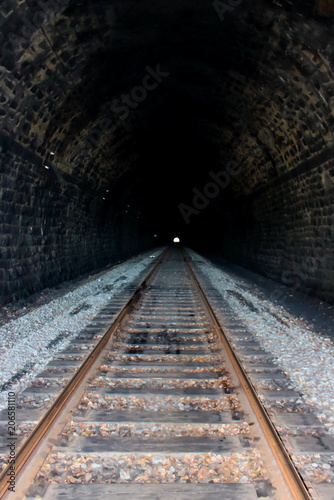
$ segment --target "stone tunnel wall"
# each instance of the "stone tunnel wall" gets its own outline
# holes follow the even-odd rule
[[[334,187],[334,159],[325,162],[319,157],[320,166],[298,173],[293,177],[282,179],[280,183],[267,187],[258,193],[241,200],[226,220],[227,231],[221,243],[221,248],[227,258],[298,290],[318,297],[330,303],[334,303],[334,213],[333,209]]]
[[[81,185],[68,175],[53,168],[45,169],[39,157],[26,150],[18,144],[10,144],[5,155],[3,142],[3,151],[1,155],[0,220],[0,305],[25,297],[42,289],[76,277],[81,274],[98,269],[111,263],[115,263],[148,248],[152,243],[152,235],[148,236],[140,226],[134,214],[121,213],[119,208],[114,207],[109,200],[104,201],[86,185]]]
[[[250,27],[247,36],[252,42],[240,41],[246,49],[246,57],[240,50],[240,67],[229,71],[229,77],[218,83],[212,93],[217,97],[216,109],[225,109],[218,118],[216,113],[202,124],[204,133],[221,152],[221,165],[214,172],[224,170],[230,158],[237,162],[240,174],[231,177],[230,183],[220,191],[220,195],[211,201],[215,227],[209,227],[214,236],[211,246],[212,250],[244,266],[289,285],[294,289],[309,293],[334,304],[334,48],[332,40],[333,18],[333,6],[328,2],[317,1],[317,13],[309,2],[309,11],[303,14],[292,7],[289,12],[274,8],[254,9],[251,18],[246,11],[244,21]],[[232,47],[237,46],[239,34],[236,29]],[[237,13],[237,23],[242,24],[242,12]],[[246,78],[245,73],[248,61],[252,61]]]
[[[101,10],[102,2],[85,12],[72,0],[29,2],[6,0],[0,6],[1,43],[0,78],[0,176],[0,305],[29,295],[42,289],[126,258],[152,246],[152,235],[138,220],[135,213],[125,213],[124,202],[119,205],[113,203],[112,185],[136,158],[131,154],[135,141],[131,134],[131,119],[127,120],[126,127],[121,123],[114,132],[113,145],[106,147],[110,125],[100,128],[101,120],[96,102],[99,86],[98,80],[106,78],[105,69],[101,70],[101,57],[94,59],[96,49],[101,51],[108,41],[97,36],[93,43],[92,37],[102,26],[112,26],[111,17]],[[110,116],[110,110],[106,108],[103,116]],[[81,128],[83,140],[79,146]],[[121,90],[124,82],[117,81]],[[56,152],[55,157],[50,156],[51,150]],[[111,63],[106,56],[106,66]],[[87,139],[92,134],[91,143]]]
[[[221,215],[227,229],[220,244],[220,250],[229,258],[292,287],[330,302],[334,303],[334,64],[334,49],[331,36],[333,18],[329,19],[307,17],[302,20],[292,14],[280,13],[267,24],[269,42],[265,50],[265,61],[273,61],[261,78],[262,87],[256,89],[257,82],[248,81],[244,83],[241,74],[231,78],[230,94],[240,94],[240,100],[231,111],[231,122],[238,124],[233,133],[227,129],[226,137],[233,137],[230,147],[234,150],[234,157],[238,162],[242,173],[231,181],[237,194],[228,211],[228,216],[221,211]],[[327,14],[333,11],[325,10],[326,2],[318,2],[319,9]],[[241,114],[246,107],[244,124],[234,118]]]

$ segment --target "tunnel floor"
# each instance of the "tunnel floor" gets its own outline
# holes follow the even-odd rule
[[[282,366],[308,403],[317,405],[319,415],[334,434],[334,420],[332,410],[334,405],[333,336],[333,307],[242,268],[222,261],[212,261],[188,249],[192,260],[219,294],[218,313],[223,313],[226,307],[230,309],[242,328],[250,331],[265,348],[269,349],[277,363]],[[79,332],[87,327],[101,311],[108,301],[115,300],[115,312],[126,299],[133,287],[161,253],[163,248],[141,254],[112,269],[107,269],[89,277],[46,290],[25,301],[10,305],[3,310],[0,329],[2,358],[0,383],[3,390],[22,390],[50,359],[63,349]]]

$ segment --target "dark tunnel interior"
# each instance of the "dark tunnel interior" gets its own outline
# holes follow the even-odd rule
[[[0,7],[1,38],[0,85],[1,146],[0,227],[0,305],[4,304],[144,251],[169,243],[178,235],[184,245],[219,256],[289,285],[289,276],[299,276],[299,290],[334,303],[334,55],[333,32],[334,6],[331,0],[171,0],[167,2],[160,0],[3,0]]]

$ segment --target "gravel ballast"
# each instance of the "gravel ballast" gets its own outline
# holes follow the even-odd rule
[[[269,298],[259,298],[256,292],[252,292],[247,279],[239,278],[224,270],[193,251],[189,251],[192,260],[222,296],[222,305],[227,304],[232,310],[238,320],[243,322],[248,331],[252,334],[265,350],[272,355],[276,364],[288,375],[295,387],[301,394],[303,400],[314,408],[314,412],[326,427],[329,433],[334,435],[334,345],[332,339],[319,334],[316,327],[316,321],[310,324],[289,313],[285,307],[277,304]]]
[[[26,303],[20,301],[20,313],[14,310],[12,317],[6,311],[6,317],[1,317],[2,323],[0,329],[0,386],[2,390],[0,397],[0,409],[5,408],[7,404],[7,390],[18,392],[27,387],[30,382],[80,331],[86,327],[108,302],[112,298],[116,296],[146,268],[152,263],[152,255],[158,256],[163,250],[159,249],[142,254],[110,270],[104,271],[77,285],[72,284],[69,292],[50,291],[48,303],[33,305],[30,298]],[[306,403],[312,405],[316,414],[332,435],[334,435],[334,341],[322,335],[317,330],[317,321],[310,323],[290,313],[287,307],[281,306],[271,299],[259,295],[249,279],[223,269],[193,251],[189,251],[193,259],[212,284],[222,294],[222,304],[226,303],[254,336],[265,350],[272,354],[275,362],[287,374]],[[11,385],[6,385],[12,379]]]
[[[28,298],[25,308],[24,301],[20,301],[20,315],[14,308],[13,319],[9,319],[7,312],[0,328],[0,385],[2,392],[0,396],[0,409],[7,407],[7,390],[17,392],[26,388],[31,380],[56,356],[59,351],[63,350],[80,331],[85,328],[109,301],[116,296],[153,262],[153,256],[158,257],[163,249],[155,249],[140,255],[125,262],[108,271],[98,273],[96,277],[91,278],[76,286],[71,286],[71,292],[61,294],[55,289],[47,292],[48,303],[34,306]],[[52,301],[52,294],[56,297]]]

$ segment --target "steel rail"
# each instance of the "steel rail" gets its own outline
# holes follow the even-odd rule
[[[243,391],[262,431],[264,437],[273,457],[279,468],[280,476],[284,482],[285,487],[291,492],[291,497],[295,500],[312,500],[312,497],[298,472],[267,413],[265,408],[259,399],[254,389],[252,384],[244,370],[223,330],[217,317],[211,306],[201,285],[183,250],[182,250],[185,263],[190,276],[201,298],[204,305],[208,312],[212,322],[218,333],[234,372]]]
[[[15,476],[16,488],[22,489],[20,483],[22,474],[29,466],[29,460],[38,448],[42,448],[46,435],[50,433],[61,413],[66,409],[69,418],[71,410],[67,409],[78,388],[89,375],[115,331],[124,319],[131,311],[139,299],[148,282],[155,273],[169,252],[167,247],[159,258],[157,262],[136,290],[100,340],[66,386],[36,426],[28,438],[19,449],[15,458]],[[8,474],[12,468],[10,463],[0,475],[0,499],[6,498],[7,494],[13,495],[8,489]],[[24,485],[24,489],[27,490],[27,485]],[[14,496],[18,494],[15,490]],[[22,498],[20,495],[15,498]]]

